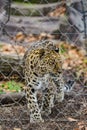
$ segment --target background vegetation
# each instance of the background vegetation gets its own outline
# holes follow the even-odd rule
[[[46,2],[46,0],[42,0],[43,1],[39,0],[24,0],[26,1],[22,0],[14,0],[12,1],[21,2],[27,2],[27,1],[31,3],[38,3],[38,4],[42,3],[47,3],[48,2],[49,3],[57,2],[61,0],[47,0],[48,1]]]

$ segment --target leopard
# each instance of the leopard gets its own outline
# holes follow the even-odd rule
[[[24,56],[24,67],[25,85],[26,83],[25,91],[27,102],[27,107],[30,113],[30,123],[35,123],[44,122],[42,115],[44,113],[49,114],[47,115],[51,114],[51,111],[54,106],[54,100],[57,100],[58,102],[62,102],[64,98],[64,94],[65,88],[63,87],[68,86],[64,84],[63,74],[62,63],[60,52],[60,49],[56,43],[52,41],[48,40],[44,40],[44,41],[37,42],[33,44],[29,48],[26,52]],[[42,99],[41,108],[39,105],[37,95],[40,90],[42,93]],[[70,83],[73,84],[73,83],[74,82]]]

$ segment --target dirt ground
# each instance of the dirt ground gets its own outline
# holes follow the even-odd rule
[[[87,88],[83,88],[76,91],[77,92],[73,91],[65,94],[65,98],[63,102],[61,103],[57,103],[56,101],[54,108],[53,107],[51,115],[47,116],[42,115],[45,121],[44,123],[34,124],[30,124],[29,121],[29,113],[27,109],[26,105],[21,104],[17,103],[11,104],[9,106],[5,106],[1,105],[0,108],[0,130],[87,130]]]

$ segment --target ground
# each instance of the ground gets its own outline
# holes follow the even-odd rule
[[[69,93],[66,93],[64,101],[61,103],[57,103],[56,101],[54,108],[53,107],[51,115],[47,116],[42,115],[45,121],[44,123],[34,124],[30,124],[29,121],[29,112],[27,110],[26,103],[25,105],[17,103],[11,104],[7,106],[4,106],[0,107],[0,130],[34,130],[87,130],[87,89],[85,88],[80,89],[81,85],[77,91],[73,91]]]

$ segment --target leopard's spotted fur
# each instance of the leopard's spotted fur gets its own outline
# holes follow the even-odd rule
[[[50,41],[42,41],[44,42],[39,42],[31,46],[29,50],[25,53],[24,60],[24,69],[26,85],[26,92],[27,104],[28,108],[30,111],[30,122],[43,122],[43,120],[41,116],[41,112],[44,111],[48,113],[49,115],[51,112],[51,108],[52,108],[54,104],[54,100],[55,96],[56,98],[59,102],[63,100],[64,98],[64,83],[62,73],[62,65],[61,58],[59,52],[59,48],[57,48],[56,44]],[[37,91],[41,89],[42,90],[43,96],[43,100],[41,110],[39,107],[37,99]],[[56,88],[56,91],[55,89],[53,88]],[[55,90],[55,92],[53,91]],[[53,85],[50,85],[51,84]]]

